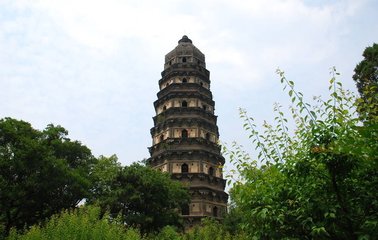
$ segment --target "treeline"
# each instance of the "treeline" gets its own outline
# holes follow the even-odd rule
[[[135,228],[143,234],[157,231],[167,225],[182,227],[181,221],[177,209],[182,205],[188,203],[189,199],[187,188],[179,182],[171,180],[169,175],[154,170],[140,163],[135,163],[130,166],[121,166],[116,156],[95,158],[87,147],[77,141],[73,141],[68,138],[68,132],[61,126],[48,125],[43,131],[36,130],[27,122],[10,118],[0,119],[0,232],[3,237],[7,236],[11,230],[16,231],[28,230],[34,225],[44,224],[52,216],[66,210],[72,211],[79,206],[84,209],[89,205],[99,206],[101,218],[106,213],[112,218],[116,218],[126,226]]]
[[[91,206],[85,206],[72,211],[65,211],[52,217],[46,222],[42,226],[36,225],[31,228],[21,235],[12,229],[7,239],[12,240],[29,240],[52,239],[70,240],[75,239],[86,239],[90,240],[95,239],[130,240],[226,240],[239,239],[241,240],[248,239],[244,234],[232,235],[224,229],[223,225],[216,221],[211,219],[204,219],[203,224],[192,229],[184,233],[175,227],[167,225],[158,231],[142,234],[139,228],[130,227],[126,227],[121,217],[112,218],[108,213],[102,214],[99,207]]]
[[[178,181],[171,180],[169,174],[157,171],[141,163],[135,163],[129,166],[121,166],[116,156],[95,158],[87,147],[79,142],[69,139],[67,130],[60,126],[49,125],[42,131],[36,130],[27,122],[10,118],[0,119],[0,239],[188,239],[234,239],[227,227],[214,220],[204,219],[203,224],[184,233],[183,222],[179,214],[180,206],[188,204],[190,199],[187,187]],[[245,236],[238,234],[241,240]]]

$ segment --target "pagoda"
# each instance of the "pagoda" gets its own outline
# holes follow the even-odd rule
[[[178,42],[178,46],[168,53],[165,57],[164,69],[161,74],[162,77],[159,81],[159,90],[154,106],[157,115],[153,117],[154,125],[151,129],[152,145],[149,150],[151,156],[147,161],[150,166],[163,172],[167,172],[171,174],[172,179],[183,182],[189,189],[191,200],[190,204],[183,206],[180,211],[187,227],[191,227],[205,217],[212,217],[221,220],[226,212],[228,196],[224,191],[226,182],[223,176],[222,171],[225,160],[221,153],[221,148],[218,143],[219,135],[217,124],[217,117],[214,113],[214,103],[210,89],[210,73],[206,68],[205,56],[192,42],[187,36],[183,36]]]

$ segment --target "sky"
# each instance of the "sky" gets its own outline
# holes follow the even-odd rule
[[[108,0],[104,1],[88,0],[0,0],[0,118],[10,117],[30,122],[33,127],[41,130],[51,123],[62,126],[68,130],[70,139],[78,140],[90,148],[95,156],[116,154],[123,166],[149,157],[148,148],[152,142],[150,134],[154,112],[153,103],[157,98],[158,84],[163,68],[165,54],[174,49],[183,35],[187,35],[205,55],[207,68],[210,72],[211,88],[214,98],[221,143],[230,143],[235,140],[251,149],[237,111],[239,107],[246,108],[258,125],[273,119],[273,105],[277,102],[287,108],[290,103],[276,72],[277,67],[284,70],[288,79],[294,81],[298,90],[311,100],[312,96],[327,95],[330,68],[334,66],[341,74],[338,78],[346,88],[356,91],[352,78],[354,66],[362,59],[362,50],[378,41],[378,0],[331,0],[327,1],[293,0],[146,0]]]

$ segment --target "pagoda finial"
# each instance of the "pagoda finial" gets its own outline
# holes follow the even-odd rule
[[[185,35],[182,37],[183,38],[178,41],[179,45],[181,43],[189,43],[187,42],[192,43],[192,40],[190,39]]]

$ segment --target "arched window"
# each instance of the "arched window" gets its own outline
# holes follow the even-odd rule
[[[210,133],[206,133],[205,136],[206,140],[210,141]]]
[[[161,135],[160,137],[160,141],[161,143],[164,139],[164,135]]]
[[[164,112],[167,108],[164,104],[163,109]]]
[[[211,176],[215,175],[214,174],[214,168],[212,167],[211,166],[208,170],[208,174]]]
[[[203,82],[200,82],[200,85],[203,86]]]
[[[189,206],[190,205],[186,204],[182,206],[181,209],[181,214],[184,215],[189,215]]]
[[[203,110],[207,111],[205,110],[207,110],[207,106],[205,105],[202,106]]]
[[[215,205],[215,208],[214,206],[212,210],[213,216],[214,217],[218,217],[218,209]]]
[[[182,62],[186,63],[185,62],[187,61],[186,57],[183,57],[182,60]]]
[[[181,173],[188,173],[188,165],[185,163],[181,165]]]
[[[182,83],[187,83],[187,79],[185,78],[183,78],[182,81]]]
[[[167,83],[166,82],[165,87],[168,87],[169,85],[169,83]]]
[[[184,139],[188,138],[188,131],[185,129],[181,131],[181,137]]]
[[[183,100],[185,101],[182,101],[181,106],[183,107],[187,107],[188,103],[187,105],[187,101]]]

